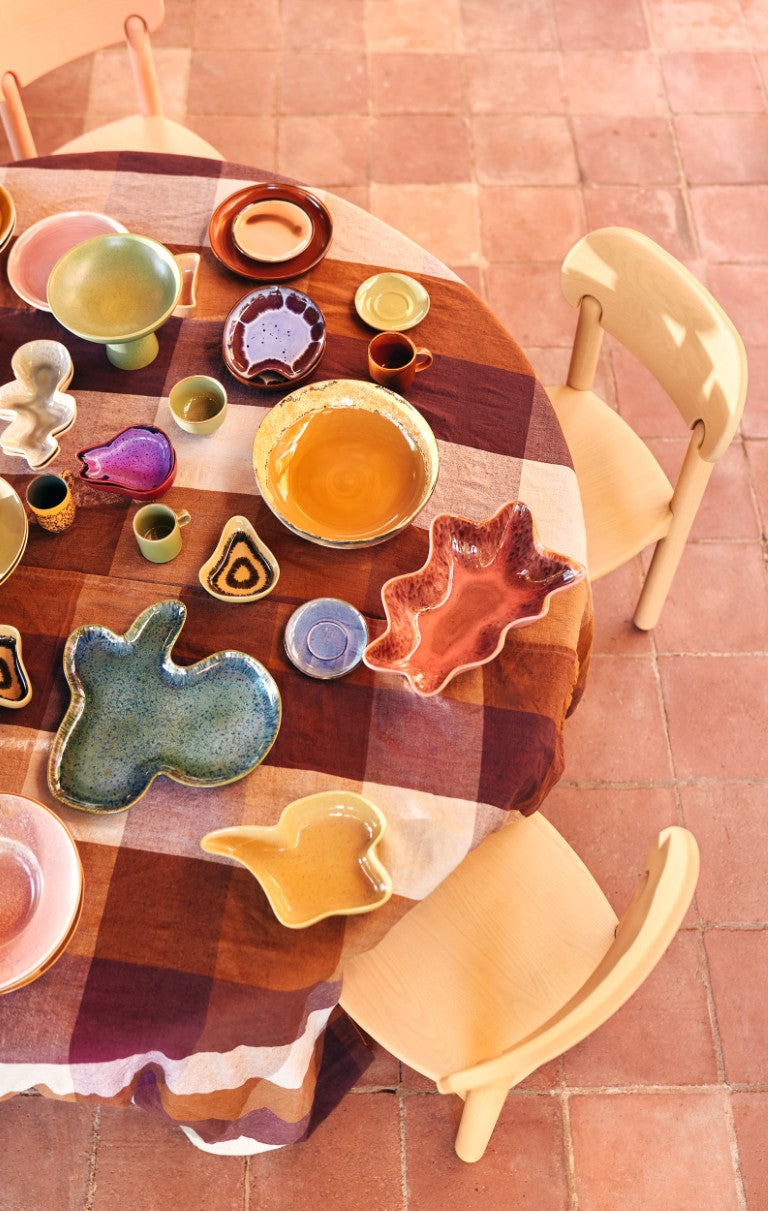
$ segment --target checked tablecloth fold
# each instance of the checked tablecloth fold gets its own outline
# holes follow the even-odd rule
[[[108,364],[102,347],[71,337],[51,316],[20,303],[0,269],[0,375],[9,380],[11,354],[25,340],[61,340],[72,354],[78,414],[52,470],[77,469],[75,450],[105,441],[126,425],[151,422],[167,430],[178,453],[178,475],[164,502],[191,512],[182,552],[171,564],[153,565],[140,558],[131,530],[134,503],[78,485],[76,524],[55,538],[32,526],[25,558],[0,589],[0,619],[19,628],[34,695],[28,707],[0,716],[0,790],[33,796],[58,811],[76,838],[85,873],[85,905],[80,925],[62,958],[41,979],[0,999],[0,1097],[32,1087],[54,1098],[137,1104],[180,1125],[198,1146],[246,1154],[300,1140],[354,1083],[366,1062],[366,1051],[337,1006],[345,954],[371,946],[412,902],[428,894],[484,835],[502,825],[511,810],[534,811],[563,771],[563,722],[583,689],[591,642],[591,599],[587,582],[555,597],[545,620],[510,633],[499,658],[457,678],[435,698],[418,698],[400,677],[377,675],[362,666],[340,682],[311,681],[292,668],[282,651],[282,630],[296,606],[315,596],[341,596],[366,614],[372,636],[385,628],[380,589],[385,580],[424,563],[431,517],[446,510],[481,519],[518,497],[531,507],[541,544],[583,563],[586,541],[577,485],[555,416],[523,353],[480,300],[429,253],[349,203],[318,190],[333,216],[334,237],[326,259],[293,285],[311,296],[327,318],[327,348],[312,379],[367,378],[367,330],[351,302],[359,282],[383,267],[416,274],[431,293],[431,309],[415,333],[436,359],[407,394],[435,431],[442,460],[437,490],[415,524],[389,543],[359,551],[336,552],[302,542],[281,526],[259,498],[251,463],[252,440],[266,409],[282,395],[260,393],[229,376],[221,355],[222,320],[255,283],[236,277],[215,259],[206,240],[209,216],[224,196],[272,174],[217,162],[125,152],[44,158],[0,169],[0,179],[15,199],[19,232],[54,210],[101,210],[172,248],[202,252],[197,313],[162,326],[158,359],[145,369],[125,373]],[[145,607],[170,596],[182,599],[189,613],[173,659],[186,665],[224,648],[245,651],[269,668],[283,697],[282,729],[264,763],[238,783],[210,789],[188,788],[161,777],[130,811],[105,818],[67,809],[52,798],[46,782],[47,755],[69,699],[61,661],[65,639],[77,625],[97,623],[122,634]],[[386,907],[363,917],[328,919],[307,930],[290,931],[277,924],[257,883],[245,870],[202,853],[198,841],[208,831],[238,823],[274,824],[288,801],[335,786],[359,791],[377,803],[390,820],[381,855],[393,875],[395,894]],[[270,597],[243,607],[217,601],[201,589],[197,571],[213,551],[226,518],[247,515],[281,564],[280,582]],[[214,437],[194,438],[174,427],[167,403],[171,385],[191,373],[210,373],[227,384],[228,419]],[[20,461],[0,455],[0,472],[21,494],[29,477]]]

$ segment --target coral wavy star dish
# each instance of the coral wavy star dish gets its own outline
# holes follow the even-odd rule
[[[390,579],[381,589],[388,628],[365,649],[363,660],[373,670],[402,674],[417,693],[427,697],[438,693],[459,673],[486,663],[498,656],[510,628],[530,625],[546,615],[552,595],[578,584],[586,576],[583,566],[538,545],[532,515],[524,502],[508,502],[491,519],[476,521],[449,514],[437,515],[431,524],[429,557],[420,570]]]

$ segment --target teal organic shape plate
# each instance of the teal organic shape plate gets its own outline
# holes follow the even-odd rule
[[[172,599],[158,602],[142,612],[122,636],[96,624],[78,627],[68,638],[64,652],[64,668],[72,699],[54,740],[48,767],[48,784],[54,796],[69,807],[107,814],[127,809],[145,794],[158,773],[190,786],[220,786],[245,776],[263,760],[277,736],[281,719],[281,701],[274,679],[258,661],[240,651],[220,651],[191,666],[178,666],[170,653],[187,617],[183,602]]]

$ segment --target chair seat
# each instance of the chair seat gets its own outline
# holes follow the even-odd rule
[[[103,125],[68,142],[57,149],[57,153],[73,153],[83,151],[122,150],[148,151],[201,157],[219,160],[225,158],[205,140],[185,127],[165,117],[135,115]]]
[[[617,568],[667,533],[672,517],[670,506],[674,488],[649,449],[622,418],[593,392],[562,386],[546,388],[559,420],[572,458],[583,505],[587,536],[589,579],[596,580]],[[595,432],[600,434],[599,442],[595,441]]]
[[[485,839],[443,883],[399,921],[373,949],[354,957],[344,966],[341,1004],[357,1024],[408,1065],[434,1080],[498,1055],[542,1025],[580,989],[613,943],[617,918],[590,872],[549,822],[537,814],[528,818],[513,817],[501,830]]]

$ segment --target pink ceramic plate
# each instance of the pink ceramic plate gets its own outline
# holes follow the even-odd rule
[[[436,695],[458,673],[491,661],[502,649],[508,630],[535,622],[548,612],[550,596],[578,583],[586,576],[584,567],[539,546],[529,508],[522,502],[509,502],[490,519],[478,522],[447,514],[435,516],[430,529],[430,549],[427,561],[420,570],[388,580],[382,588],[382,599],[388,624],[386,631],[364,650],[364,663],[373,670],[402,673],[420,696]]]
[[[74,246],[93,236],[110,233],[124,233],[128,230],[122,223],[106,215],[97,212],[74,211],[54,214],[36,222],[19,236],[10,251],[7,266],[7,277],[15,292],[26,302],[38,309],[50,311],[47,295],[47,284],[51,271],[60,258]]]
[[[62,821],[49,809],[31,799],[16,794],[0,794],[0,992],[8,991],[35,977],[63,950],[63,944],[72,932],[82,905],[83,873],[76,845]]]
[[[230,372],[241,381],[258,388],[274,389],[301,381],[309,375],[318,363],[325,347],[325,319],[316,304],[304,294],[287,287],[276,285],[252,292],[239,301],[225,321],[222,342],[223,358]]]

